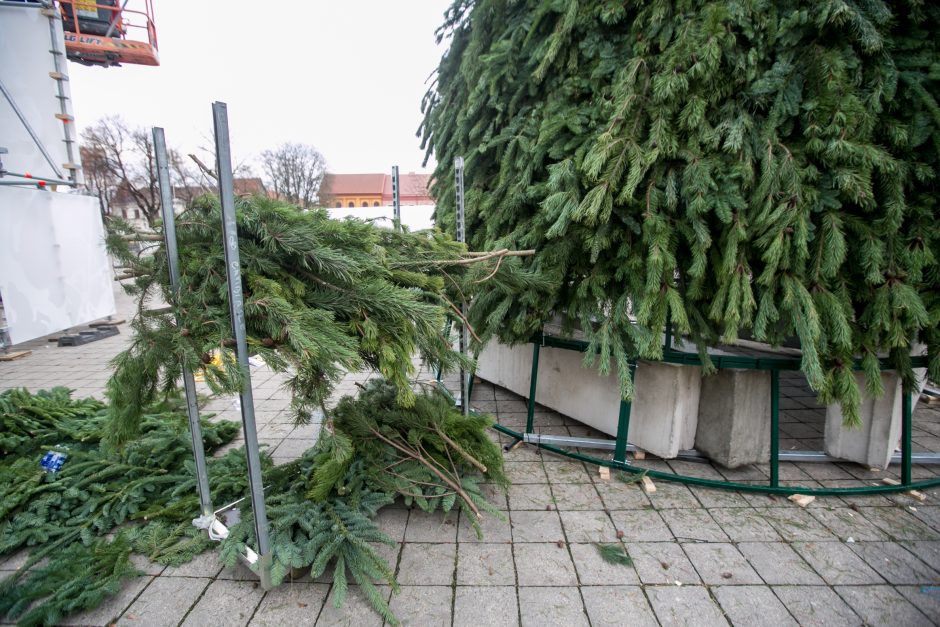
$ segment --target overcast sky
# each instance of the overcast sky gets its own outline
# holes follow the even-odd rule
[[[275,2],[243,2],[154,0],[161,66],[153,67],[127,65],[107,69],[70,63],[71,89],[78,126],[90,124],[102,116],[119,114],[132,125],[165,127],[168,143],[188,151],[211,143],[211,103],[217,99],[227,103],[235,159],[252,160],[263,150],[287,141],[313,144],[325,155],[331,172],[388,172],[395,163],[405,172],[430,171],[420,167],[424,156],[415,133],[421,121],[420,102],[447,43],[437,46],[434,35],[451,0],[327,0]]]

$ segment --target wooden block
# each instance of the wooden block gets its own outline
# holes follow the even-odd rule
[[[921,502],[923,502],[928,498],[925,494],[917,490],[912,490],[907,493],[912,497]]]
[[[882,479],[882,483],[889,485],[895,486],[900,485],[900,481],[896,479],[886,477]]]
[[[646,455],[645,451],[638,449],[633,453],[633,455],[635,460],[642,460],[646,459]]]
[[[507,448],[507,452],[510,452],[518,448],[524,444],[524,440],[517,440],[515,443]]]
[[[0,353],[0,362],[7,362],[16,360],[27,356],[32,354],[32,350],[28,350],[24,351],[18,351],[6,353]]]
[[[57,343],[61,336],[53,336],[47,339],[48,342],[53,342]]]
[[[935,405],[940,404],[940,397],[929,394],[922,394],[920,398],[921,402],[923,402],[929,405]]]
[[[611,476],[609,467],[603,466],[599,466],[598,469],[600,478],[605,481],[610,481]]]
[[[652,494],[656,492],[656,487],[654,483],[650,477],[644,475],[642,479],[642,488],[646,494]]]
[[[66,123],[74,121],[74,117],[72,115],[65,113],[57,113],[53,116]],[[63,166],[64,168],[64,163]]]
[[[793,502],[804,508],[815,500],[815,496],[807,495],[794,494],[790,496],[787,499]]]
[[[68,76],[61,72],[54,71],[50,71],[49,74],[50,78],[61,81],[68,81]]]

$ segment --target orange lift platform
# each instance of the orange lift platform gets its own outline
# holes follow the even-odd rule
[[[87,65],[108,67],[130,64],[157,66],[159,61],[156,31],[153,19],[152,0],[143,0],[133,3],[136,8],[127,8],[128,0],[61,0],[57,3],[62,17],[66,52],[68,59]]]

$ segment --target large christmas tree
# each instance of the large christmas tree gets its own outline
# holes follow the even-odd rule
[[[701,0],[626,2],[606,0],[455,0],[439,34],[452,40],[425,101],[424,145],[439,161],[435,182],[439,221],[452,221],[454,196],[450,168],[455,156],[465,156],[469,240],[473,248],[537,248],[530,265],[551,278],[555,287],[549,298],[516,300],[498,325],[503,340],[522,341],[555,311],[573,318],[591,338],[604,366],[614,357],[626,396],[632,394],[627,359],[662,356],[661,333],[668,322],[700,345],[732,341],[744,330],[772,344],[797,335],[803,351],[802,369],[823,400],[842,402],[849,416],[856,415],[860,394],[850,370],[859,359],[872,393],[880,393],[879,354],[885,354],[911,384],[910,350],[915,339],[928,344],[932,374],[940,374],[940,237],[936,207],[940,113],[938,106],[940,7],[930,2],[863,0]]]

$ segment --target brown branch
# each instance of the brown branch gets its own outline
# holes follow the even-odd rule
[[[460,310],[445,296],[442,293],[440,296],[452,309],[462,321],[468,331],[478,343],[482,343],[480,339],[466,318]]]
[[[504,257],[500,256],[494,269],[489,275],[482,279],[473,282],[476,284],[488,281],[490,279],[498,272]]]
[[[418,452],[397,443],[382,435],[378,430],[370,428],[370,430],[377,438],[401,452],[413,458],[424,465],[443,481],[463,499],[480,520],[482,515],[467,493],[463,489],[455,480],[449,477],[431,463]]]
[[[194,161],[199,169],[203,171],[203,173],[211,178],[218,180],[218,178],[214,171],[207,166],[194,154],[190,153],[188,156]]]
[[[451,439],[435,424],[435,430],[441,438],[464,458],[464,459],[486,475],[488,468],[471,455],[457,443]]]

